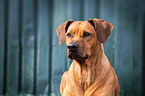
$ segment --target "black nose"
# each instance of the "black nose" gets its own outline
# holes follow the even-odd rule
[[[71,43],[68,45],[68,49],[73,50],[78,50],[76,49],[80,46],[76,43]]]

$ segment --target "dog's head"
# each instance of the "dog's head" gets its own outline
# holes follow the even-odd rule
[[[98,43],[105,43],[107,39],[111,33],[113,28],[113,24],[110,23],[106,21],[99,19],[98,19],[94,18],[96,19],[91,19],[87,21],[77,21],[75,22],[71,20],[69,20],[64,23],[58,27],[56,31],[57,31],[57,35],[59,39],[59,44],[62,45],[66,39],[66,41],[68,57],[72,59],[80,60],[84,60],[88,58],[92,53],[92,50],[94,50]]]

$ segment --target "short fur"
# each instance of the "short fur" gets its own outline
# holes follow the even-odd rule
[[[71,20],[69,20],[64,23],[57,28],[57,34],[59,38],[59,44],[63,44],[66,39],[66,43],[67,47],[70,43],[77,43],[79,46],[76,53],[73,53],[74,56],[73,61],[68,71],[64,72],[64,73],[61,80],[60,91],[62,96],[118,96],[120,91],[119,83],[117,77],[114,70],[105,54],[104,55],[103,42],[104,44],[111,33],[113,29],[113,24],[103,20],[94,18],[96,19],[91,19],[87,21],[77,21],[75,22]],[[85,37],[85,36],[82,35],[87,32],[91,34],[91,35]],[[88,56],[89,57],[84,60],[85,59],[81,59],[86,56]],[[71,55],[69,51],[70,51],[68,48],[68,56]],[[69,32],[72,36],[66,36]]]

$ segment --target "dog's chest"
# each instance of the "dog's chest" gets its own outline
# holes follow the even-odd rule
[[[82,63],[81,68],[81,85],[84,90],[85,90],[90,86],[92,86],[90,85],[94,82],[95,76],[94,71],[92,71],[92,69],[86,65],[83,65]]]

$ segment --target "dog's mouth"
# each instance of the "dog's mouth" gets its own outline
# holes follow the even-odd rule
[[[84,60],[88,59],[88,55],[87,54],[83,55],[82,56],[81,52],[70,50],[68,48],[67,53],[69,58],[73,60],[73,59],[80,60]]]

